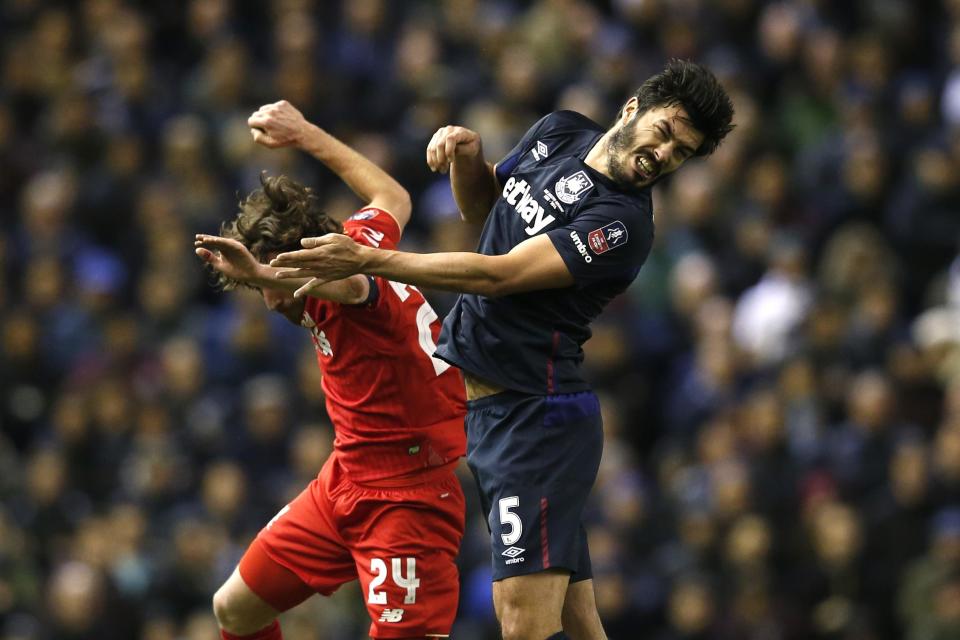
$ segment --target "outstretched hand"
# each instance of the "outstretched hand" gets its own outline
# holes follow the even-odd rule
[[[331,233],[320,237],[302,238],[301,243],[304,249],[279,254],[270,262],[270,266],[282,268],[275,276],[280,279],[303,278],[313,279],[295,292],[296,298],[304,295],[311,289],[324,283],[345,278],[362,272],[364,264],[363,248],[347,235]]]
[[[249,117],[247,122],[255,142],[269,148],[277,148],[291,146],[295,146],[299,144],[309,124],[299,110],[285,100],[261,107]]]
[[[228,278],[240,281],[248,281],[257,277],[258,271],[262,266],[243,244],[234,239],[197,233],[195,237],[195,253],[207,264]]]

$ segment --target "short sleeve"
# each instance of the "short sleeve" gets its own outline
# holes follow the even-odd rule
[[[634,204],[612,199],[598,199],[580,212],[577,217],[565,226],[551,230],[547,233],[577,284],[581,286],[608,279],[633,278],[648,256],[652,244],[654,227],[650,208],[640,203]]]
[[[343,223],[344,233],[360,244],[371,247],[392,250],[396,248],[401,236],[400,227],[394,218],[386,211],[376,208],[364,208],[356,212]]]
[[[548,114],[535,123],[524,135],[514,148],[502,159],[496,164],[495,171],[498,182],[503,185],[509,177],[524,154],[528,152],[535,143],[536,139],[540,136],[545,124],[555,114]]]

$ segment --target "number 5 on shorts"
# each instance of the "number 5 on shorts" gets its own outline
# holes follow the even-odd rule
[[[509,525],[510,531],[506,533],[501,533],[501,538],[504,545],[510,546],[517,542],[521,536],[523,527],[519,516],[509,510],[519,505],[519,496],[511,496],[499,499],[499,511],[500,521],[502,525]]]

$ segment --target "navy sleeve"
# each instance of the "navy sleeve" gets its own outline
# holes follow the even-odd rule
[[[495,169],[496,177],[500,185],[504,185],[523,155],[529,151],[535,143],[536,138],[540,135],[546,123],[554,114],[551,113],[543,117],[532,126],[524,135],[514,148],[502,159],[497,163]]]
[[[652,244],[654,227],[650,209],[620,200],[603,198],[594,201],[565,226],[551,230],[547,233],[577,284],[581,286],[608,279],[633,278],[647,257]]]

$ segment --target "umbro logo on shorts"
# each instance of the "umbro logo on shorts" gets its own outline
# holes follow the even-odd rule
[[[524,562],[522,555],[526,549],[514,546],[512,546],[501,553],[509,559],[505,561],[505,564],[515,564]]]

